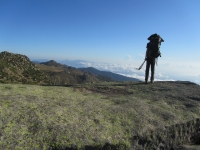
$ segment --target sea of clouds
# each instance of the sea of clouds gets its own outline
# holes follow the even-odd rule
[[[68,61],[64,60],[66,61],[62,61],[59,63],[65,64],[78,68],[83,68],[92,67],[97,69],[101,71],[109,71],[118,74],[123,75],[129,77],[136,78],[141,80],[144,81],[145,77],[145,64],[144,64],[142,69],[140,70],[135,69],[139,67],[140,66],[133,64],[122,64],[112,63],[94,62],[78,60],[71,61],[67,60]],[[155,81],[174,81],[176,80],[172,78],[164,72],[155,71]]]

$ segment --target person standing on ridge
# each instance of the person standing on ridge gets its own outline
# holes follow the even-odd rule
[[[160,49],[161,42],[165,42],[164,41],[160,36],[161,35],[159,35],[155,33],[156,34],[153,34],[147,39],[151,41],[148,43],[147,43],[146,49],[147,47],[145,59],[146,63],[145,80],[146,85],[148,83],[149,73],[149,69],[151,65],[151,83],[155,82],[154,81],[155,65],[156,62],[159,55],[161,58],[161,53],[159,49]]]

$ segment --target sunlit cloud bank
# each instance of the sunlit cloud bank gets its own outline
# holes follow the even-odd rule
[[[85,62],[80,62],[81,65],[85,67],[93,67],[100,70],[107,71],[118,72],[116,71],[125,72],[136,72],[136,66],[132,64],[117,64],[101,63]]]
[[[169,77],[167,76],[162,76],[162,77],[161,79],[157,73],[155,76],[154,82],[155,81],[176,81],[173,79],[169,79]],[[119,73],[117,74],[123,75],[129,77],[136,78],[143,81],[145,80],[145,75],[141,76],[143,75],[134,74],[132,75],[123,74]],[[150,82],[150,78],[149,76],[149,80]]]
[[[136,78],[141,80],[144,81],[145,77],[145,64],[141,70],[139,70],[135,69],[139,67],[140,66],[136,66],[133,64],[117,64],[101,63],[84,62],[79,62],[85,67],[93,67],[100,70],[104,71],[108,71],[122,75],[129,77]],[[169,76],[164,73],[158,72],[160,73],[155,73],[155,81],[175,81],[175,80],[170,78]]]
[[[170,63],[159,60],[157,66],[156,64],[155,73],[155,81],[178,81],[176,80],[183,81],[190,81],[195,83],[200,84],[200,65],[190,63],[190,64],[182,62],[174,63],[176,62],[170,62]],[[130,77],[136,78],[141,80],[144,81],[145,77],[145,72],[146,64],[144,64],[143,68],[140,70],[135,69],[137,68],[141,65],[139,62],[139,65],[135,63],[134,63],[133,59],[131,62],[127,63],[120,63],[122,62],[116,63],[110,63],[94,62],[78,60],[74,60],[76,61],[69,61],[64,63],[68,65],[71,64],[71,66],[78,68],[81,68],[92,67],[102,71],[108,71]],[[132,58],[128,55],[127,54],[127,59],[131,59]],[[149,76],[150,78],[150,73]]]

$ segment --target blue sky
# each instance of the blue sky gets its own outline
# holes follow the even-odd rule
[[[200,16],[200,0],[169,0],[165,1],[159,0],[0,0],[0,51],[6,51],[23,54],[32,59],[47,59],[62,60],[66,59],[73,60],[87,60],[93,62],[97,62],[113,64],[117,64],[134,68],[142,63],[146,49],[147,37],[154,33],[158,33],[165,41],[161,46],[162,57],[159,60],[156,69],[157,73],[167,76],[178,79],[179,77],[185,80],[192,80],[191,76],[195,77],[195,81],[200,82]]]

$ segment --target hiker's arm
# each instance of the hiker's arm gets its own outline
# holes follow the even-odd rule
[[[147,43],[146,48],[145,61],[147,60],[148,52],[149,43]]]
[[[147,56],[148,48],[147,48],[145,56],[145,60],[147,60]]]

